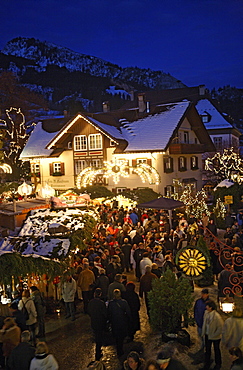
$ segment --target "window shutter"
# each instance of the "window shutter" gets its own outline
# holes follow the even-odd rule
[[[132,167],[136,167],[137,163],[136,159],[132,159]]]
[[[50,163],[49,167],[50,169],[50,175],[53,175],[54,170],[53,169],[53,163]]]
[[[147,164],[151,166],[152,166],[152,159],[147,159]]]
[[[60,166],[61,170],[61,174],[64,175],[65,175],[65,170],[63,161],[60,165],[62,166]]]

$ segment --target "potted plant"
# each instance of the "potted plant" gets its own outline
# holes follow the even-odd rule
[[[192,307],[193,301],[192,288],[188,280],[183,277],[178,278],[169,268],[161,279],[155,279],[153,282],[153,287],[148,296],[149,297],[151,325],[153,329],[161,331],[163,341],[178,340],[181,344],[190,345],[190,335],[186,330],[182,330],[182,316],[184,316],[184,321],[188,317],[188,313]]]

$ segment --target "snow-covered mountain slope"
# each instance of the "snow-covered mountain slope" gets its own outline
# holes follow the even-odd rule
[[[159,71],[154,71],[150,69],[143,69],[135,67],[131,67],[123,68],[109,62],[96,57],[75,52],[67,48],[56,45],[45,41],[43,42],[33,38],[18,37],[9,41],[2,51],[3,54],[30,59],[30,60],[34,61],[39,71],[44,70],[49,65],[54,65],[67,68],[71,72],[78,71],[89,74],[93,76],[107,77],[109,79],[125,81],[129,83],[136,83],[151,89],[159,89],[184,87],[185,85],[169,74]]]

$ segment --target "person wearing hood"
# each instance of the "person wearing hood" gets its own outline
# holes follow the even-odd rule
[[[57,362],[53,355],[49,353],[48,347],[46,343],[44,342],[39,342],[36,347],[35,356],[31,361],[29,370],[58,370],[59,367]]]

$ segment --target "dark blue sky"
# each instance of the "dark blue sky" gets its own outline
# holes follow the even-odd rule
[[[243,0],[72,0],[2,0],[0,8],[1,12],[1,26],[0,49],[4,47],[5,43],[17,36],[33,37],[67,47],[81,53],[93,55],[122,66],[135,66],[168,72],[189,86],[204,84],[209,88],[229,85],[243,88]]]

